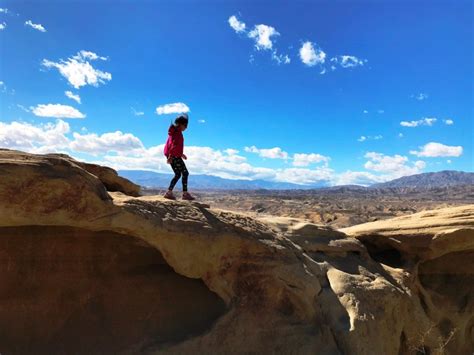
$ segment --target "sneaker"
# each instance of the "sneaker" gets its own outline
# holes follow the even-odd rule
[[[195,199],[192,195],[187,192],[183,192],[182,198],[183,200],[187,200],[192,201],[190,200],[195,200]]]
[[[172,191],[167,191],[163,196],[164,198],[172,200],[176,200],[176,198],[173,193]]]

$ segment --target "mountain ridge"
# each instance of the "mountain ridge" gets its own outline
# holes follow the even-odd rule
[[[323,189],[337,189],[341,188],[348,189],[401,188],[428,188],[445,187],[474,184],[474,173],[451,170],[446,170],[438,172],[431,172],[407,176],[382,183],[378,183],[367,186],[351,184],[352,185],[339,185],[331,186],[328,181],[323,180],[317,184],[306,185],[284,182],[276,182],[260,179],[256,180],[230,179],[204,174],[193,175],[189,185],[194,189],[231,190],[257,190],[261,189],[276,190],[300,190]],[[172,174],[160,173],[144,170],[119,170],[118,173],[122,176],[146,188],[167,188],[172,176]]]

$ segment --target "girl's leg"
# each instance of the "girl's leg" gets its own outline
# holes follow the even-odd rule
[[[188,188],[187,186],[188,182],[188,179],[189,173],[184,162],[183,163],[182,167],[181,173],[182,171],[182,182],[183,192],[187,192]]]
[[[182,161],[182,159],[180,158],[173,158],[171,162],[171,166],[175,175],[174,176],[171,181],[169,187],[169,191],[172,191],[181,176],[181,170],[180,165],[178,159]]]

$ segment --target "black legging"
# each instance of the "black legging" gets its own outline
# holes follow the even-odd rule
[[[173,190],[173,189],[178,181],[181,177],[182,175],[182,180],[183,192],[187,192],[187,185],[188,177],[189,173],[184,162],[181,158],[173,157],[171,161],[171,166],[175,175],[174,176],[170,183],[169,190]]]

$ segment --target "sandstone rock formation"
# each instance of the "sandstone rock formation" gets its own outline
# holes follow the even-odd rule
[[[452,354],[471,352],[474,348],[473,273],[474,206],[430,212],[433,219],[416,216],[376,226],[369,224],[342,231],[290,219],[256,220],[250,217],[213,209],[203,204],[166,201],[156,196],[132,197],[140,191],[101,167],[92,168],[63,155],[36,155],[0,149],[0,353],[13,354],[42,353],[206,353],[397,354],[446,352]]]

